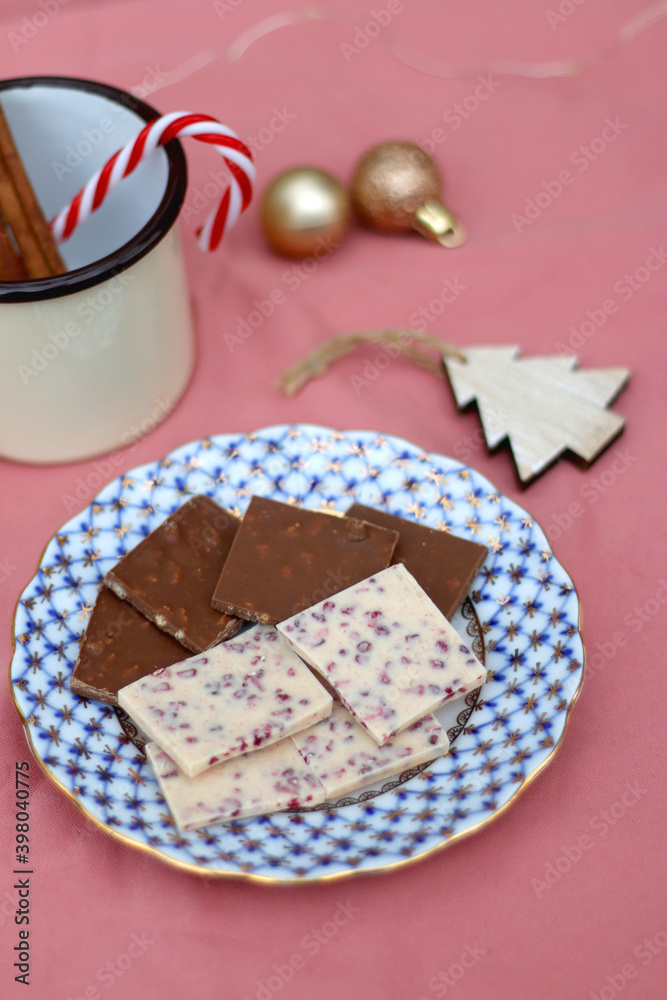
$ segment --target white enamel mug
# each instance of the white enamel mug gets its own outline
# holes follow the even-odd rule
[[[68,272],[44,279],[0,283],[0,456],[25,462],[50,463],[89,458],[129,444],[167,416],[185,390],[194,364],[194,343],[190,305],[176,223],[187,185],[187,170],[181,144],[176,140],[157,150],[109,195],[104,203],[60,248]],[[0,100],[22,160],[47,219],[64,207],[97,169],[160,112],[120,89],[86,80],[54,77],[30,77],[0,82]]]

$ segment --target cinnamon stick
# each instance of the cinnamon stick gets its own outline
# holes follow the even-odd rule
[[[45,219],[20,159],[4,114],[0,106],[0,209],[21,255],[24,270],[28,278],[42,278],[63,273],[66,269],[58,251],[53,236]]]

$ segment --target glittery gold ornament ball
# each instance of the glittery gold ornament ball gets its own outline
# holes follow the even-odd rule
[[[376,230],[389,233],[400,233],[415,229],[428,238],[448,247],[459,246],[466,238],[462,225],[440,201],[443,183],[439,169],[434,159],[415,143],[402,141],[393,141],[380,144],[363,155],[355,168],[351,185],[352,203],[361,220],[368,226]]]
[[[412,229],[415,212],[427,201],[439,198],[442,185],[440,174],[436,163],[427,153],[414,143],[394,141],[378,145],[362,156],[355,169],[351,186],[353,205],[364,223],[377,230],[388,232],[400,232]]]
[[[319,250],[330,252],[340,245],[348,229],[351,211],[349,194],[334,177],[317,168],[302,167],[292,169],[278,175],[269,186],[263,196],[260,212],[261,223],[268,242],[278,253],[295,258],[303,258],[313,255]]]

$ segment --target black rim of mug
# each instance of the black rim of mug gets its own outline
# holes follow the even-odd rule
[[[99,284],[124,271],[143,257],[164,238],[175,222],[184,200],[187,183],[187,166],[181,143],[176,138],[163,147],[168,158],[168,175],[163,197],[156,210],[143,228],[117,250],[95,262],[53,277],[15,282],[0,282],[0,302],[24,302],[48,299],[74,293]],[[0,81],[0,99],[4,90],[48,86],[81,90],[107,98],[126,107],[148,122],[161,114],[155,108],[129,93],[111,85],[80,78],[52,76],[30,76]]]

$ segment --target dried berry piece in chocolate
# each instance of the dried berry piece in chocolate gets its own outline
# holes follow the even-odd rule
[[[400,535],[392,559],[392,564],[402,563],[444,615],[450,619],[469,593],[470,587],[488,552],[485,546],[462,538],[445,531],[436,530],[398,516],[356,503],[346,511],[346,516],[358,518],[397,531]]]
[[[243,624],[238,618],[214,610],[211,605],[211,597],[239,526],[239,520],[206,496],[200,495],[189,500],[125,556],[107,575],[105,582],[118,596],[128,601],[159,627],[170,634],[192,652],[201,652],[236,634]]]
[[[298,508],[262,497],[252,497],[219,579],[213,599],[214,607],[243,618],[268,624],[276,624],[388,566],[398,537],[396,532],[361,521]]]
[[[118,705],[118,691],[123,687],[161,668],[182,660],[187,652],[181,644],[153,624],[128,603],[121,600],[105,587],[101,587],[82,640],[70,684],[71,691],[80,696],[113,705]]]

